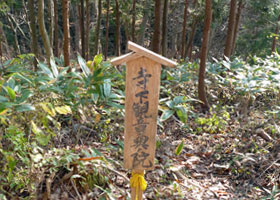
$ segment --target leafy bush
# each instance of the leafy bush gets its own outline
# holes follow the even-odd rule
[[[101,122],[101,114],[105,124],[111,117],[112,112],[118,113],[123,110],[123,106],[124,92],[117,87],[123,88],[122,74],[117,74],[115,69],[107,62],[102,62],[102,55],[97,55],[93,61],[87,63],[78,55],[78,63],[82,70],[72,69],[71,72],[67,72],[68,68],[61,67],[57,65],[54,59],[51,60],[51,69],[45,63],[39,63],[37,72],[32,71],[32,55],[20,55],[19,57],[7,62],[2,66],[0,84],[0,133],[0,157],[2,157],[0,164],[1,170],[0,183],[0,191],[6,194],[10,193],[12,195],[27,193],[32,196],[36,188],[35,187],[38,182],[34,173],[36,166],[40,168],[51,163],[54,164],[52,170],[68,165],[74,161],[68,157],[74,156],[77,160],[78,155],[62,150],[67,154],[65,163],[56,163],[55,160],[48,161],[44,148],[52,146],[51,140],[60,133],[61,128],[70,123],[75,118],[86,118],[84,111],[96,116],[96,122],[103,126]],[[59,160],[64,159],[61,153]],[[60,65],[62,60],[56,59]],[[100,175],[93,175],[89,177],[95,177]],[[94,181],[90,184],[96,184]]]
[[[264,92],[277,91],[279,90],[280,74],[280,67],[279,63],[280,61],[280,57],[277,53],[264,59],[256,57],[251,58],[250,62],[245,62],[236,57],[233,61],[225,60],[219,61],[214,58],[214,63],[209,65],[209,69],[208,72],[218,85],[222,87],[226,86],[231,88],[235,90],[238,94],[243,96],[247,95],[255,97],[260,94]]]

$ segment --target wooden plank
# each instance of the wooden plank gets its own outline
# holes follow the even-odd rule
[[[170,67],[174,67],[178,64],[177,63],[160,55],[153,52],[141,46],[130,41],[128,43],[128,49],[151,59],[154,61],[166,66]]]
[[[161,68],[161,64],[145,57],[141,57],[127,62],[126,73],[126,83],[125,118],[125,130],[124,153],[124,167],[129,169],[138,170],[150,170],[154,168],[154,163],[156,136],[157,127],[158,105],[159,92]]]
[[[134,52],[129,52],[131,53],[128,53],[122,56],[112,59],[111,62],[114,65],[120,65],[129,61],[132,60],[136,59],[142,56],[141,54],[138,54]]]

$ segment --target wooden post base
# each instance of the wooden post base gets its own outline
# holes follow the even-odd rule
[[[140,187],[139,185],[137,190],[137,188],[131,188],[131,200],[143,200],[143,192]],[[144,170],[132,170],[132,172],[137,173],[144,173]],[[138,197],[136,194],[138,193]],[[137,198],[135,197],[137,196]]]

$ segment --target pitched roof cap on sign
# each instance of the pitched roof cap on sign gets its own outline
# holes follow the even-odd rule
[[[127,62],[131,60],[137,59],[138,58],[143,56],[134,52],[129,52],[131,53],[128,53],[119,57],[112,59],[111,62],[113,65],[119,65]]]
[[[116,58],[111,61],[112,64],[114,65],[118,65],[129,61],[140,57],[142,56],[147,57],[156,62],[169,67],[174,67],[178,64],[177,63],[171,60],[153,52],[141,46],[130,41],[128,43],[128,49],[134,51]]]
[[[170,67],[174,67],[178,64],[177,63],[156,53],[145,48],[141,46],[130,41],[128,43],[128,49],[133,51],[136,52],[136,53],[149,58],[154,61],[166,66]]]

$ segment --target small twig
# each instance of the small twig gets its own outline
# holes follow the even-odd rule
[[[183,122],[178,119],[173,115],[172,114],[172,119],[173,119],[178,123],[181,125],[181,124],[185,124]]]
[[[270,191],[267,191],[267,189],[263,187],[259,184],[258,185],[258,180],[264,175],[266,171],[270,169],[273,165],[277,164],[278,161],[280,161],[280,158],[276,160],[271,164],[270,163],[269,167],[266,168],[256,179],[252,180],[252,184],[254,184],[258,186],[261,190],[268,194],[270,194]]]
[[[107,166],[103,164],[100,165],[108,169],[112,172],[124,178],[126,182],[127,182],[131,181],[123,174]]]
[[[69,179],[71,180],[71,183],[76,193],[80,200],[82,200],[82,198],[79,193],[77,189],[75,183],[74,185],[73,179]]]
[[[79,161],[87,161],[96,160],[100,160],[104,157],[87,157],[85,158],[79,158]]]
[[[48,178],[46,180],[46,188],[47,192],[46,190],[47,194],[47,198],[50,199],[51,199],[51,180],[52,179]]]
[[[80,141],[82,146],[84,146],[84,143],[82,139],[80,137],[79,139]]]
[[[202,191],[204,192],[205,190],[203,187],[195,183],[189,181],[187,177],[182,174],[182,173],[178,171],[174,171],[174,173],[178,175],[179,177],[183,179],[189,184],[198,188]]]
[[[63,182],[71,178],[74,173],[75,172],[71,171],[70,172],[64,175],[60,181]]]
[[[263,176],[266,171],[270,169],[270,168],[276,164],[277,164],[278,161],[280,161],[280,158],[276,160],[268,167],[260,174],[262,175],[259,175],[257,179],[255,180],[257,180],[262,176]]]
[[[63,187],[66,192],[67,191],[70,196],[74,199],[75,199],[75,197],[68,189],[64,184]]]

